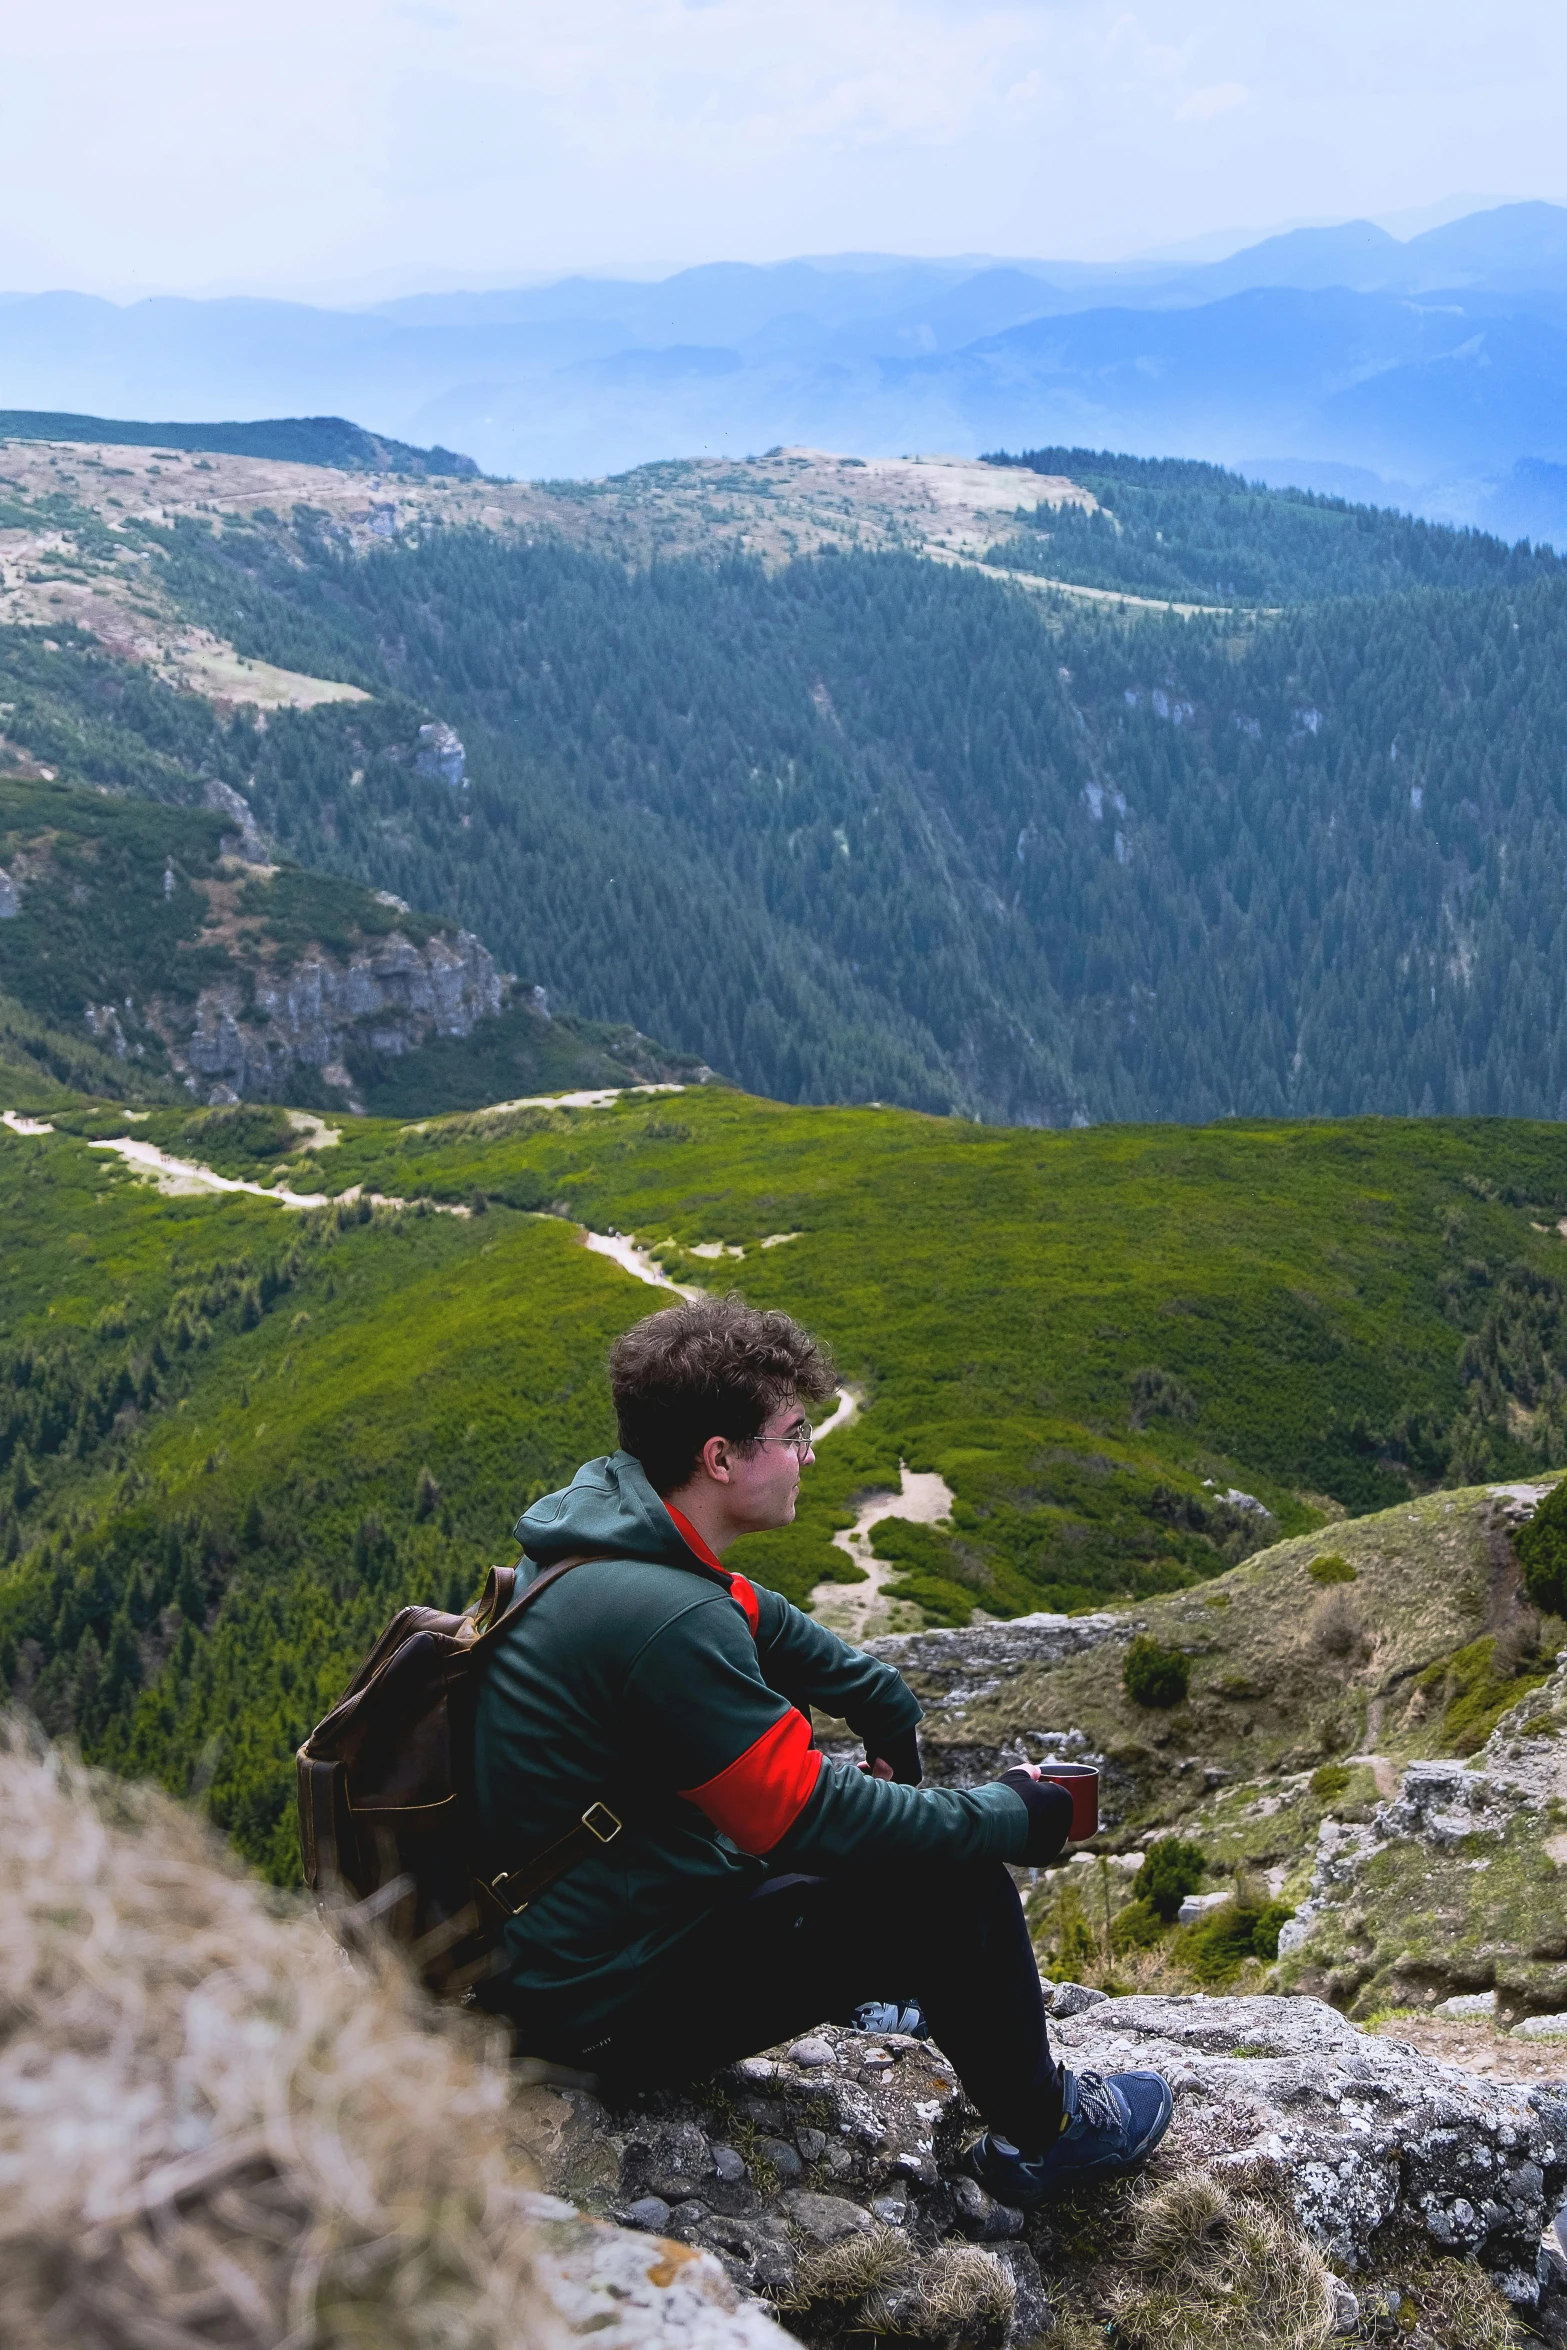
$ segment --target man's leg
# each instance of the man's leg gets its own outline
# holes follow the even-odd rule
[[[1029,2151],[1048,2146],[1061,2126],[1061,2083],[1050,2051],[1038,1971],[1012,1878],[998,1861],[949,1870],[771,1881],[750,1898],[715,1912],[641,1988],[632,2002],[576,2053],[613,2088],[664,2085],[691,2079],[892,1992],[917,1998],[967,2093],[993,2129]]]

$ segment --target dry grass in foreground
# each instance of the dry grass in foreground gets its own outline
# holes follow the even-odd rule
[[[7,2350],[348,2350],[508,2350],[542,2340],[546,2327],[530,2284],[522,2179],[504,2150],[504,2073],[471,2030],[435,2017],[397,1972],[348,1966],[329,1949],[315,1920],[247,1877],[200,1822],[159,1794],[93,1773],[6,1723],[0,1731],[0,2293]]]

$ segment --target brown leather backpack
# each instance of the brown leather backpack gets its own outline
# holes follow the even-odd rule
[[[479,1853],[473,1755],[474,1717],[481,1667],[493,1643],[545,1590],[584,1558],[560,1560],[516,1595],[517,1569],[493,1567],[478,1605],[460,1615],[413,1605],[394,1616],[338,1704],[311,1733],[297,1755],[300,1838],[305,1880],[349,1946],[374,1925],[402,1944],[429,1989],[461,1995],[496,1970],[504,1925],[558,1878],[621,1832],[621,1821],[606,1805],[595,1801],[566,1833],[529,1857],[524,1826],[504,1853]]]

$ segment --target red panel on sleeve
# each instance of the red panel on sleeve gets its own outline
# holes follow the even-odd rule
[[[825,1759],[811,1744],[809,1728],[800,1712],[792,1707],[731,1765],[700,1786],[680,1791],[684,1799],[697,1805],[720,1831],[742,1850],[757,1856],[771,1851],[794,1824],[814,1791]]]

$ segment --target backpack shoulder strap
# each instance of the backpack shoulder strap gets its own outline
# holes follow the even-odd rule
[[[491,1941],[498,1938],[506,1923],[596,1848],[609,1843],[621,1832],[622,1820],[602,1801],[594,1801],[568,1831],[526,1863],[473,1876],[473,1893],[483,1928]],[[518,1596],[516,1568],[492,1568],[474,1621],[475,1631],[468,1655],[509,1628],[542,1591],[574,1568],[610,1553],[587,1553],[559,1560],[536,1576]]]
[[[544,1590],[576,1566],[610,1555],[605,1553],[583,1553],[563,1559],[540,1571],[519,1593],[517,1589],[519,1570],[515,1567],[491,1567],[479,1603],[471,1618],[470,1648],[487,1642],[503,1628],[507,1629]]]

